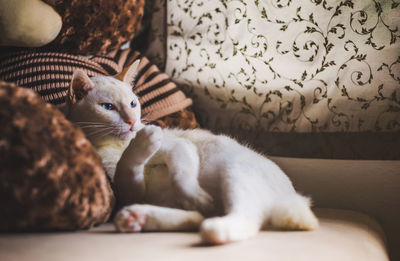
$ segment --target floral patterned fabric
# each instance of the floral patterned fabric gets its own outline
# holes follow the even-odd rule
[[[384,154],[391,158],[400,158],[400,30],[400,3],[395,1],[315,0],[296,1],[290,0],[237,0],[233,1],[213,0],[166,0],[166,72],[193,97],[197,116],[204,127],[241,137],[270,152],[280,155],[292,154],[299,156],[304,150],[307,156],[341,157],[343,145],[348,152],[345,157],[373,158],[378,154]],[[321,147],[329,144],[340,145],[333,151],[322,152]],[[376,154],[366,152],[365,147]],[[157,1],[161,7],[164,1]],[[360,137],[355,133],[364,133]]]

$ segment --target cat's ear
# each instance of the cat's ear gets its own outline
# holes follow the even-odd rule
[[[119,80],[124,82],[132,86],[134,85],[134,82],[138,72],[138,65],[139,67],[140,60],[136,60],[134,63],[129,66],[128,66],[120,73],[114,76],[116,78]]]
[[[94,84],[90,79],[87,74],[83,71],[78,69],[73,74],[67,98],[69,102],[70,103],[74,103],[79,100],[83,98],[87,95],[89,91],[93,89],[94,85]]]

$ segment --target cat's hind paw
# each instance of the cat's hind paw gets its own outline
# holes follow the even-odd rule
[[[122,232],[141,232],[144,225],[145,225],[146,221],[146,215],[143,213],[132,209],[126,208],[124,208],[118,212],[114,220],[114,224],[117,231]]]
[[[219,220],[221,218],[212,218],[204,221],[201,225],[200,230],[200,234],[203,242],[207,244],[216,245],[226,244],[231,242],[232,241],[232,237],[230,231],[233,229],[228,227]]]
[[[209,218],[203,221],[200,228],[200,234],[203,242],[207,244],[218,245],[244,240],[254,236],[258,233],[259,229],[258,223],[243,217],[239,218],[234,216],[224,216],[222,217],[215,217]]]
[[[183,192],[183,199],[180,199],[181,206],[183,209],[190,210],[196,210],[206,215],[211,213],[215,211],[214,200],[210,195],[199,186],[198,187],[189,192],[187,191]]]
[[[196,204],[199,211],[204,214],[209,214],[215,211],[214,199],[205,191],[202,189],[198,191],[197,196],[195,199],[195,204]]]

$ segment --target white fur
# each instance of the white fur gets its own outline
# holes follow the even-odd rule
[[[134,139],[130,136],[106,135],[101,138],[91,138],[98,149],[108,173],[113,179],[118,201],[124,205],[130,205],[125,207],[116,215],[115,222],[117,230],[124,232],[164,230],[190,230],[199,229],[203,240],[208,243],[221,244],[245,239],[255,235],[260,229],[270,226],[292,229],[314,229],[318,227],[318,221],[310,209],[309,199],[296,193],[290,181],[280,168],[270,160],[226,136],[213,134],[208,131],[198,129],[194,130],[163,129],[150,125],[144,127],[140,121],[140,108],[132,110],[138,120],[134,129],[139,131]],[[103,112],[97,105],[105,100],[123,106],[130,103],[131,99],[137,99],[127,86],[109,77],[92,78],[95,86],[85,98],[72,106],[70,119],[77,122],[89,121],[107,123],[124,128],[118,113]],[[85,128],[88,135],[92,128]]]

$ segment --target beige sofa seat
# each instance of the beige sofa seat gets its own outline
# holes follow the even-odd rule
[[[388,260],[385,243],[385,235],[379,225],[371,218],[358,212],[330,209],[317,209],[316,212],[319,218],[321,227],[317,230],[311,232],[289,231],[264,231],[254,238],[241,242],[220,246],[201,246],[198,233],[151,233],[125,234],[115,233],[112,225],[108,224],[86,231],[63,233],[19,234],[0,234],[0,260],[6,261],[19,261],[28,260],[32,261],[85,260],[107,261],[122,260],[186,260],[190,261],[233,260],[256,260],[293,261],[297,260],[312,261],[345,260],[379,261]]]

